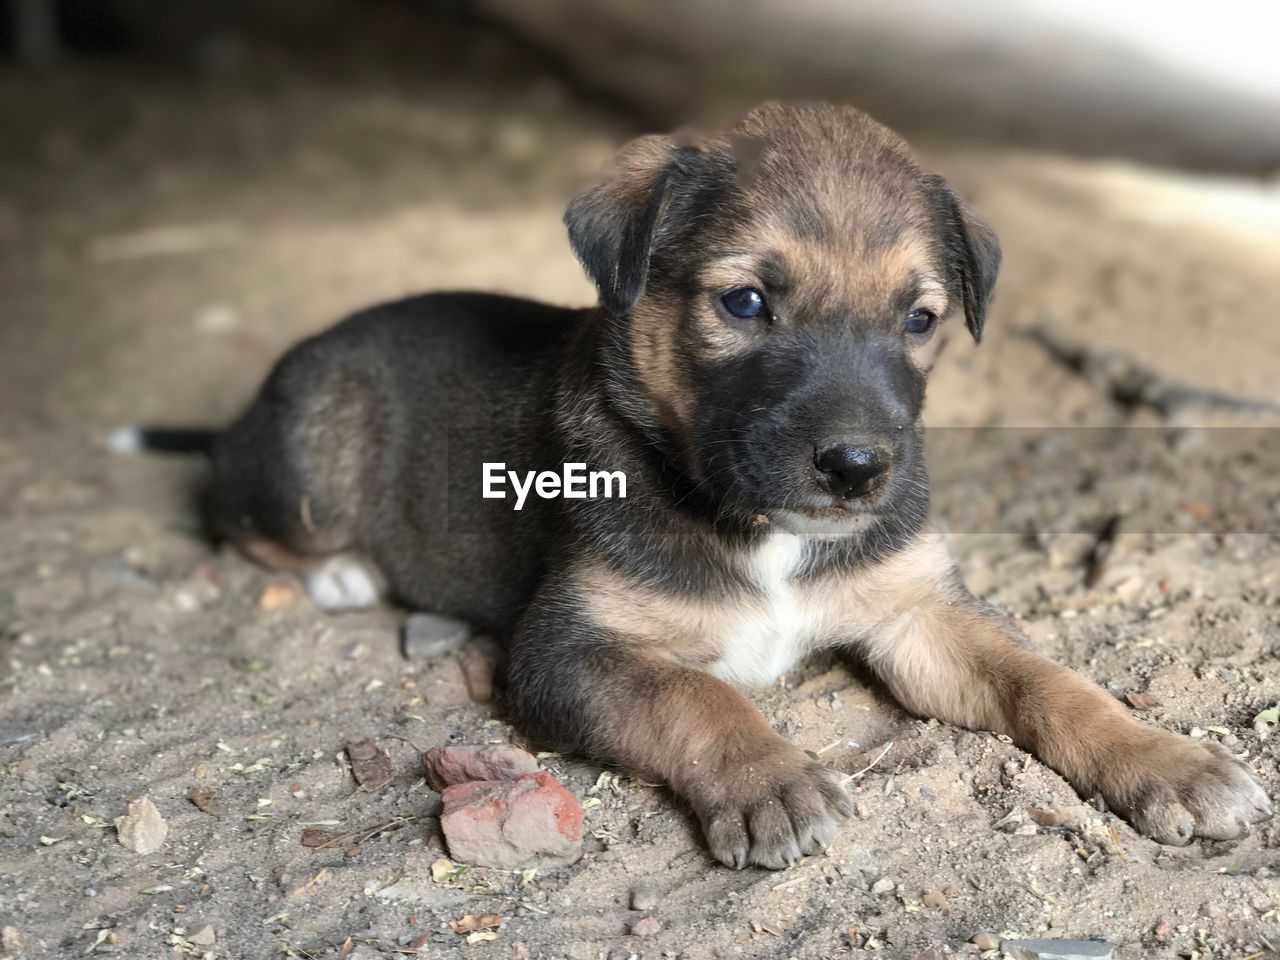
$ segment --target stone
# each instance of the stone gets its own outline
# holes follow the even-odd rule
[[[0,947],[7,953],[11,953],[15,955],[21,954],[24,949],[24,943],[22,934],[18,929],[11,926],[5,926],[0,931]]]
[[[652,911],[657,905],[658,901],[657,894],[652,888],[645,886],[637,886],[630,891],[630,905],[633,910],[644,912]]]
[[[42,738],[42,733],[40,729],[32,725],[17,723],[0,724],[0,746],[15,745],[34,742]]]
[[[928,908],[936,910],[942,910],[947,908],[948,902],[946,895],[940,891],[934,890],[924,894],[922,898],[922,903]]]
[[[463,661],[462,668],[469,695],[474,703],[490,703],[493,698],[493,687],[496,664],[495,658],[482,654],[473,654]]]
[[[1114,951],[1114,946],[1104,940],[1034,939],[1030,940],[1004,940],[1001,946],[1004,953],[1015,960],[1110,960]]]
[[[981,951],[995,950],[1000,947],[1001,941],[999,937],[993,934],[985,932],[980,932],[973,935],[969,940]]]
[[[896,888],[896,883],[892,878],[884,877],[874,882],[871,888],[871,894],[878,896],[882,896],[893,892]]]
[[[1131,605],[1140,598],[1145,590],[1146,582],[1139,576],[1135,575],[1129,577],[1114,588],[1117,597],[1122,604]]]
[[[650,914],[637,919],[630,926],[630,933],[635,936],[644,937],[654,936],[661,931],[661,924],[655,917]]]
[[[1161,700],[1157,697],[1147,693],[1135,691],[1131,691],[1124,694],[1124,699],[1129,706],[1135,710],[1144,711],[1161,705]]]
[[[186,939],[194,944],[202,946],[210,946],[215,944],[216,940],[216,935],[212,924],[206,924],[202,928],[195,932],[188,935]]]
[[[850,853],[846,861],[849,866],[864,874],[874,874],[877,870],[876,859],[872,851],[864,847],[854,847]]]
[[[531,867],[556,867],[576,862],[582,855],[583,808],[577,798],[548,773],[526,774],[510,780],[469,782],[447,786],[442,795],[443,807],[440,822],[452,859],[462,862],[511,870]]]
[[[536,757],[513,745],[503,744],[478,748],[445,746],[428,749],[423,756],[426,783],[434,790],[442,793],[449,786],[478,781],[493,781],[512,780],[520,776],[540,773]]]
[[[347,741],[346,750],[355,780],[369,792],[375,792],[391,781],[394,775],[394,768],[388,754],[369,738],[358,738]]]
[[[425,613],[415,613],[406,618],[402,635],[404,656],[409,660],[435,659],[458,650],[470,639],[472,633],[470,625],[454,618]]]
[[[268,611],[276,611],[284,609],[296,603],[299,597],[298,593],[291,585],[280,582],[268,583],[258,597],[258,605],[261,610]]]
[[[145,855],[153,853],[161,849],[167,836],[168,826],[150,799],[145,797],[128,803],[127,814],[114,820],[117,831],[117,836],[120,843],[136,853]]]

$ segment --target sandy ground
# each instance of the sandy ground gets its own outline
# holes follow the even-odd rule
[[[561,205],[630,130],[495,47],[484,55],[503,67],[489,84],[368,77],[241,82],[104,69],[64,74],[39,90],[19,76],[0,76],[4,137],[0,177],[0,924],[21,933],[27,956],[393,957],[424,936],[428,955],[713,957],[976,955],[973,933],[1108,938],[1120,957],[1259,957],[1280,943],[1280,827],[1266,823],[1243,841],[1163,849],[1078,797],[1058,776],[997,737],[909,719],[843,663],[817,661],[755,699],[782,731],[854,778],[857,814],[828,853],[782,873],[726,871],[709,861],[692,822],[665,791],[561,756],[544,760],[589,805],[587,854],[577,866],[531,876],[471,868],[433,882],[438,798],[422,784],[416,746],[519,740],[492,706],[470,702],[457,661],[407,662],[399,652],[397,611],[326,617],[303,600],[269,611],[258,600],[276,578],[199,540],[191,496],[200,462],[106,456],[100,438],[124,421],[219,423],[236,413],[281,348],[350,309],[424,288],[490,288],[581,304],[591,296],[562,238]],[[938,499],[967,580],[1021,620],[1034,646],[1123,693],[1152,693],[1151,723],[1226,742],[1280,795],[1280,736],[1261,741],[1251,720],[1280,699],[1280,492],[1274,439],[1262,432],[1224,467],[1214,431],[1183,432],[1153,492],[1126,485],[1140,443],[1063,456],[1060,446],[1003,442],[1002,426],[1159,425],[1150,414],[1126,414],[1014,332],[1040,324],[1085,342],[1132,351],[1169,376],[1280,402],[1276,190],[1253,183],[1196,181],[1129,167],[941,145],[930,159],[989,215],[1005,242],[1006,268],[985,344],[949,343],[931,389],[930,422],[980,428]],[[357,788],[338,754],[349,736],[377,737],[395,760],[397,778],[374,795]],[[119,844],[111,821],[145,794],[170,825],[164,850],[142,857]],[[1150,511],[1141,528],[1119,537],[1095,585],[1086,585],[1086,565],[1110,497]],[[376,825],[397,826],[355,847],[311,850],[299,842],[304,824]],[[1179,491],[1184,481],[1209,496],[1229,488],[1250,519],[1217,516],[1218,534],[1190,533],[1216,507]],[[629,937],[631,890],[655,891],[660,933]],[[503,917],[496,941],[470,945],[446,924],[468,913]],[[215,792],[220,816],[187,801],[192,787]],[[1057,808],[1061,823],[1039,826],[1025,808]],[[947,889],[945,908],[923,906],[924,894]],[[150,255],[176,238],[197,250]]]

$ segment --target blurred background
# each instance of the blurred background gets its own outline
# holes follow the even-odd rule
[[[1276,391],[1277,378],[1256,360],[1280,357],[1280,326],[1271,322],[1280,244],[1280,62],[1270,51],[1277,25],[1273,5],[1230,0],[1207,6],[1020,0],[874,2],[738,0],[356,0],[177,2],[134,0],[0,0],[0,244],[4,245],[0,396],[7,411],[79,421],[162,416],[217,420],[233,412],[279,348],[356,306],[430,287],[488,287],[575,303],[590,297],[561,235],[560,208],[624,138],[645,131],[725,120],[766,96],[825,98],[858,104],[903,133],[996,224],[1008,256],[987,356],[962,350],[983,381],[1009,376],[1006,347],[1036,367],[1038,351],[1006,336],[1020,325],[1074,323],[1071,335],[1104,336],[1103,346],[1161,355],[1162,371],[1249,393]],[[1001,393],[965,391],[959,421],[990,421]],[[1051,403],[1022,404],[1021,413],[1063,421],[1061,390]]]

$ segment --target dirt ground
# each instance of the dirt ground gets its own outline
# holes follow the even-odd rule
[[[327,617],[304,600],[264,610],[262,590],[281,580],[201,541],[191,499],[201,462],[107,455],[101,438],[122,422],[219,424],[235,413],[283,347],[351,309],[421,289],[482,287],[579,304],[591,298],[559,225],[563,202],[632,129],[492,40],[457,70],[447,37],[416,74],[267,70],[179,75],[118,67],[72,69],[38,84],[8,73],[0,84],[0,706],[0,924],[20,933],[26,956],[370,957],[404,955],[424,936],[426,956],[781,957],[976,955],[972,934],[1107,938],[1121,957],[1261,958],[1280,946],[1280,825],[1266,823],[1241,842],[1161,848],[1078,796],[1056,775],[998,737],[910,719],[844,663],[817,661],[754,698],[781,731],[853,778],[857,815],[828,852],[782,873],[729,871],[710,862],[693,823],[665,791],[562,756],[543,760],[588,805],[586,856],[575,866],[531,876],[475,867],[433,880],[439,799],[422,784],[417,746],[520,741],[493,706],[470,701],[457,660],[409,662],[400,654],[397,610]],[[1225,742],[1280,796],[1280,736],[1260,740],[1252,718],[1280,700],[1280,451],[1264,431],[1226,465],[1195,452],[1220,443],[1214,430],[1180,431],[1154,492],[1129,485],[1136,443],[1066,457],[1004,441],[1000,427],[1161,426],[1154,414],[1121,409],[1016,332],[1040,325],[1081,342],[1129,351],[1173,379],[1280,402],[1280,197],[1274,184],[1194,178],[1119,165],[930,142],[927,157],[988,215],[1004,241],[1006,264],[985,344],[949,342],[930,390],[930,424],[968,427],[970,461],[943,465],[956,481],[938,493],[955,552],[970,585],[1020,619],[1035,648],[1083,671],[1117,693],[1151,693],[1150,723]],[[170,826],[164,849],[143,857],[120,845],[111,821],[145,794]],[[350,736],[376,737],[397,765],[394,782],[374,794],[357,788],[339,753]],[[1120,535],[1091,586],[1086,573],[1110,497],[1150,511],[1143,527]],[[310,849],[299,842],[304,825],[376,826],[395,827],[352,848]],[[631,937],[630,891],[641,885],[657,894],[658,934]],[[1218,516],[1219,533],[1190,533],[1216,505],[1180,491],[1232,493],[1251,519]],[[469,944],[446,924],[468,913],[503,917],[496,941]],[[215,792],[220,816],[201,811],[186,798],[193,787]],[[1039,825],[1026,808],[1057,808],[1059,824]],[[924,894],[947,889],[944,907],[923,905]]]

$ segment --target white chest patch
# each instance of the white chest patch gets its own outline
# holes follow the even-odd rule
[[[767,686],[793,666],[812,649],[818,630],[818,617],[802,603],[791,578],[801,567],[805,551],[805,541],[798,536],[782,532],[770,534],[750,558],[748,571],[761,593],[755,602],[744,605],[742,618],[733,618],[730,636],[724,637],[723,654],[709,671],[722,679],[745,686]]]

